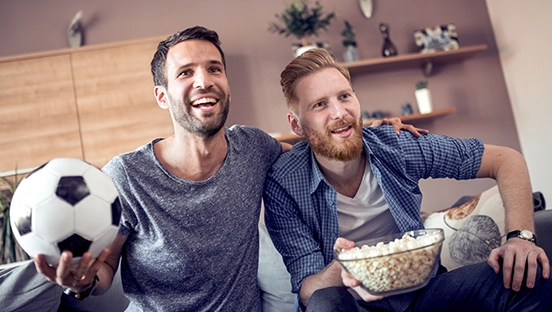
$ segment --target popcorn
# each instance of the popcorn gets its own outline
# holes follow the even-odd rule
[[[394,291],[399,294],[401,289],[413,290],[425,286],[435,265],[440,252],[443,239],[443,230],[423,230],[425,235],[417,236],[409,234],[417,231],[406,233],[401,237],[387,243],[380,242],[372,246],[364,245],[340,252],[336,252],[337,258],[351,275],[361,282],[364,287],[372,294],[381,294]]]

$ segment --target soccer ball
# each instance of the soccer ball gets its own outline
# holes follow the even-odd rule
[[[90,251],[95,259],[104,248],[111,245],[118,232],[122,209],[118,192],[110,177],[94,166],[76,158],[56,158],[37,168],[21,181],[15,192],[10,205],[10,222],[15,238],[23,249],[32,257],[42,253],[50,265],[57,265],[62,252],[69,249],[73,255],[73,264],[77,263],[86,251]]]

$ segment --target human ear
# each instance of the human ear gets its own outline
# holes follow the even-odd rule
[[[288,112],[287,117],[288,117],[288,121],[290,124],[292,131],[296,134],[300,136],[304,136],[303,131],[303,130],[300,125],[298,116],[294,113],[292,112]]]
[[[154,95],[158,105],[163,109],[167,109],[170,107],[168,102],[166,94],[166,90],[164,87],[160,86],[155,86],[154,89]]]

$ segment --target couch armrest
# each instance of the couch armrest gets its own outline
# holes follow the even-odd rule
[[[548,209],[549,210],[539,210],[534,213],[535,232],[537,236],[537,242],[540,247],[544,249],[549,259],[552,259],[552,210]]]

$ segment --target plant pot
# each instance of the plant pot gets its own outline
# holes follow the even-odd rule
[[[292,49],[295,57],[296,57],[311,49],[316,48],[318,48],[319,47],[315,44],[311,44],[313,45],[308,45],[300,46],[296,45],[292,46]]]
[[[359,56],[358,51],[355,46],[351,45],[346,46],[346,50],[343,54],[343,58],[345,62],[352,62],[357,61],[359,60]]]
[[[419,113],[422,114],[426,114],[432,112],[432,107],[431,94],[429,90],[427,89],[419,89],[415,91],[415,95],[418,107]]]

